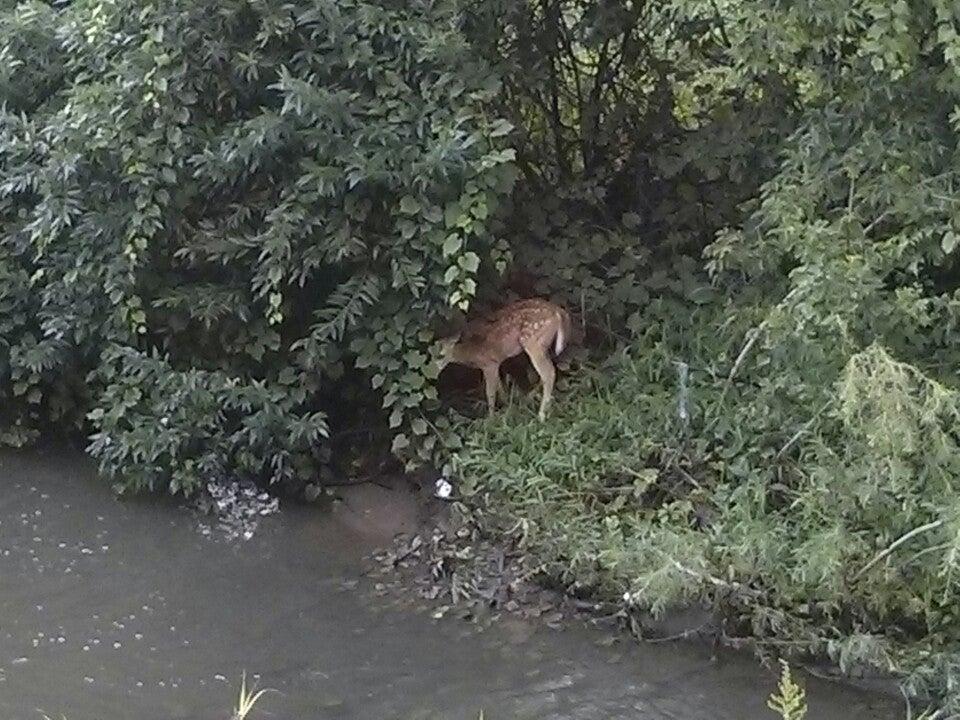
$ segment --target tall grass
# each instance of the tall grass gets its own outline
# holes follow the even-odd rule
[[[688,357],[690,372],[681,389],[676,353],[660,341],[621,352],[601,366],[569,377],[547,422],[536,422],[532,398],[517,398],[496,417],[473,424],[455,463],[464,496],[483,526],[495,533],[510,532],[552,580],[657,614],[694,601],[709,603],[726,617],[733,631],[758,641],[761,649],[829,654],[842,668],[900,675],[910,696],[941,703],[960,713],[960,614],[960,495],[954,478],[960,477],[960,448],[954,430],[960,423],[960,395],[874,347],[854,355],[832,385],[820,394],[791,398],[789,379],[743,370],[738,378],[714,368],[703,358]]]
[[[231,720],[245,720],[265,693],[272,692],[272,690],[266,688],[260,690],[248,689],[246,682],[246,673],[244,672],[241,679],[241,684],[238,698]]]

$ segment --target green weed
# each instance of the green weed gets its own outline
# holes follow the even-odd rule
[[[232,720],[245,720],[264,694],[272,691],[269,689],[263,689],[255,691],[253,688],[248,689],[246,682],[246,673],[242,676],[237,703],[233,711]]]
[[[807,713],[806,695],[804,689],[793,680],[789,664],[785,661],[781,661],[782,669],[777,689],[770,697],[767,705],[778,714],[782,720],[804,720]]]

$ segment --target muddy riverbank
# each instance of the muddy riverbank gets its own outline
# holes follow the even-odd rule
[[[287,720],[409,718],[474,719],[482,708],[487,718],[749,720],[773,717],[764,703],[776,680],[746,656],[727,654],[711,663],[709,648],[692,644],[604,646],[602,634],[579,626],[556,631],[541,621],[508,617],[485,627],[398,607],[370,591],[378,580],[365,576],[363,558],[401,532],[412,533],[423,520],[424,507],[411,490],[368,485],[345,491],[345,501],[329,511],[287,504],[263,521],[250,541],[233,541],[200,532],[197,518],[169,501],[114,498],[80,452],[0,452],[0,716],[7,720],[36,720],[39,711],[71,720],[224,720],[228,715],[243,670],[277,692],[264,697],[256,715]],[[807,681],[812,720],[895,718],[898,707],[887,698],[813,679]]]

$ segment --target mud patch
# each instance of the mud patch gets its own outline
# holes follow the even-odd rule
[[[347,530],[369,541],[368,546],[389,543],[400,534],[411,533],[425,520],[426,507],[419,493],[415,492],[409,481],[398,478],[345,486],[335,488],[336,499],[332,508],[333,518]]]
[[[642,643],[657,645],[698,641],[715,661],[721,653],[730,652],[756,656],[768,670],[776,668],[773,655],[756,646],[751,639],[727,637],[722,620],[707,606],[678,607],[658,618],[637,607],[629,597],[618,603],[593,601],[590,588],[550,586],[551,580],[514,540],[499,542],[486,538],[465,510],[435,514],[418,532],[397,535],[390,546],[365,557],[365,574],[375,582],[367,589],[380,599],[384,598],[398,606],[416,606],[436,619],[451,617],[470,622],[482,631],[496,622],[500,627],[520,627],[528,635],[536,624],[554,629],[576,625],[600,629],[593,642],[601,646]],[[820,658],[793,659],[792,664],[814,676],[872,692],[889,699],[899,697],[895,680],[889,677],[846,675]],[[612,662],[621,656],[611,651]]]
[[[627,618],[622,608],[575,597],[565,590],[545,587],[541,567],[531,563],[529,557],[512,543],[498,543],[484,537],[475,525],[442,517],[433,522],[414,533],[399,534],[389,547],[375,552],[366,559],[366,574],[375,580],[372,590],[377,596],[391,598],[401,604],[413,601],[428,609],[435,619],[450,615],[485,626],[506,616],[538,620],[550,628],[559,628],[566,621],[574,620],[616,624]]]

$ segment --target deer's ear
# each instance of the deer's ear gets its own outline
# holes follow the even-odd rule
[[[438,342],[439,346],[438,368],[442,371],[452,360],[453,352],[459,339],[459,333],[458,335],[441,338]]]

